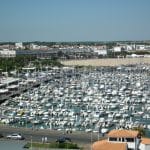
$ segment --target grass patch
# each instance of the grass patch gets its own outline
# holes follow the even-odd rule
[[[68,142],[60,143],[55,142],[47,143],[43,143],[33,142],[32,144],[29,142],[23,147],[26,148],[30,148],[31,146],[32,145],[32,147],[45,148],[45,149],[50,148],[57,148],[72,149],[80,149],[77,144]]]

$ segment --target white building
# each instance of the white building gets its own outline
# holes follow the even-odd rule
[[[145,50],[145,45],[136,45],[136,50]]]
[[[17,49],[23,49],[24,47],[22,42],[18,43],[15,43],[16,50]]]
[[[146,45],[145,48],[145,50],[150,50],[150,45]]]
[[[142,138],[139,133],[138,131],[129,130],[125,130],[121,129],[122,130],[113,130],[108,133],[108,135],[107,139],[95,142],[92,147],[92,150],[150,150],[150,138]]]
[[[2,49],[4,50],[0,50],[0,57],[16,57],[16,51],[7,49]]]
[[[99,55],[106,56],[107,54],[107,50],[102,49],[104,50],[93,49],[95,50],[93,51]]]
[[[135,50],[136,46],[135,44],[131,45],[126,45],[126,48],[124,48],[128,51],[130,51]]]
[[[121,52],[121,48],[123,47],[117,46],[113,48],[113,51],[116,52]]]
[[[32,43],[31,45],[30,43],[30,49],[35,50],[39,50],[40,48],[40,46]]]

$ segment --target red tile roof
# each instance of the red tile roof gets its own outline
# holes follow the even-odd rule
[[[109,142],[106,140],[101,140],[103,141],[98,141],[93,144],[92,149],[93,150],[127,150],[127,144],[125,143],[119,143]]]
[[[125,130],[122,129],[118,130],[113,130],[108,133],[108,137],[129,137],[127,138],[132,137],[133,138],[138,136],[139,134],[139,132],[137,131],[129,130]]]
[[[141,143],[146,145],[150,145],[150,138],[141,138]]]

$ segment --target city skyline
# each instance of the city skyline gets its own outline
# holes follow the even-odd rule
[[[134,1],[126,0],[86,0],[43,0],[34,0],[30,1],[28,0],[24,1],[16,0],[11,1],[7,0],[0,0],[1,3],[0,8],[0,16],[1,20],[0,31],[0,42],[7,41],[13,41],[11,42],[20,41],[56,41],[60,42],[71,41],[98,41],[137,40],[150,40],[150,33],[149,29],[150,23],[149,17],[150,11],[149,7],[150,5],[150,0],[132,0]]]

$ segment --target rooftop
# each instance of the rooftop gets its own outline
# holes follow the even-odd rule
[[[133,137],[133,138],[138,136],[139,134],[139,132],[138,131],[128,130],[121,129],[119,130],[113,130],[108,133],[108,137]]]
[[[141,138],[141,143],[147,145],[149,145],[150,143],[150,138]]]
[[[117,143],[109,142],[106,140],[101,140],[103,141],[98,141],[93,144],[93,148],[91,149],[96,150],[126,150],[127,148],[127,144],[125,143]]]

